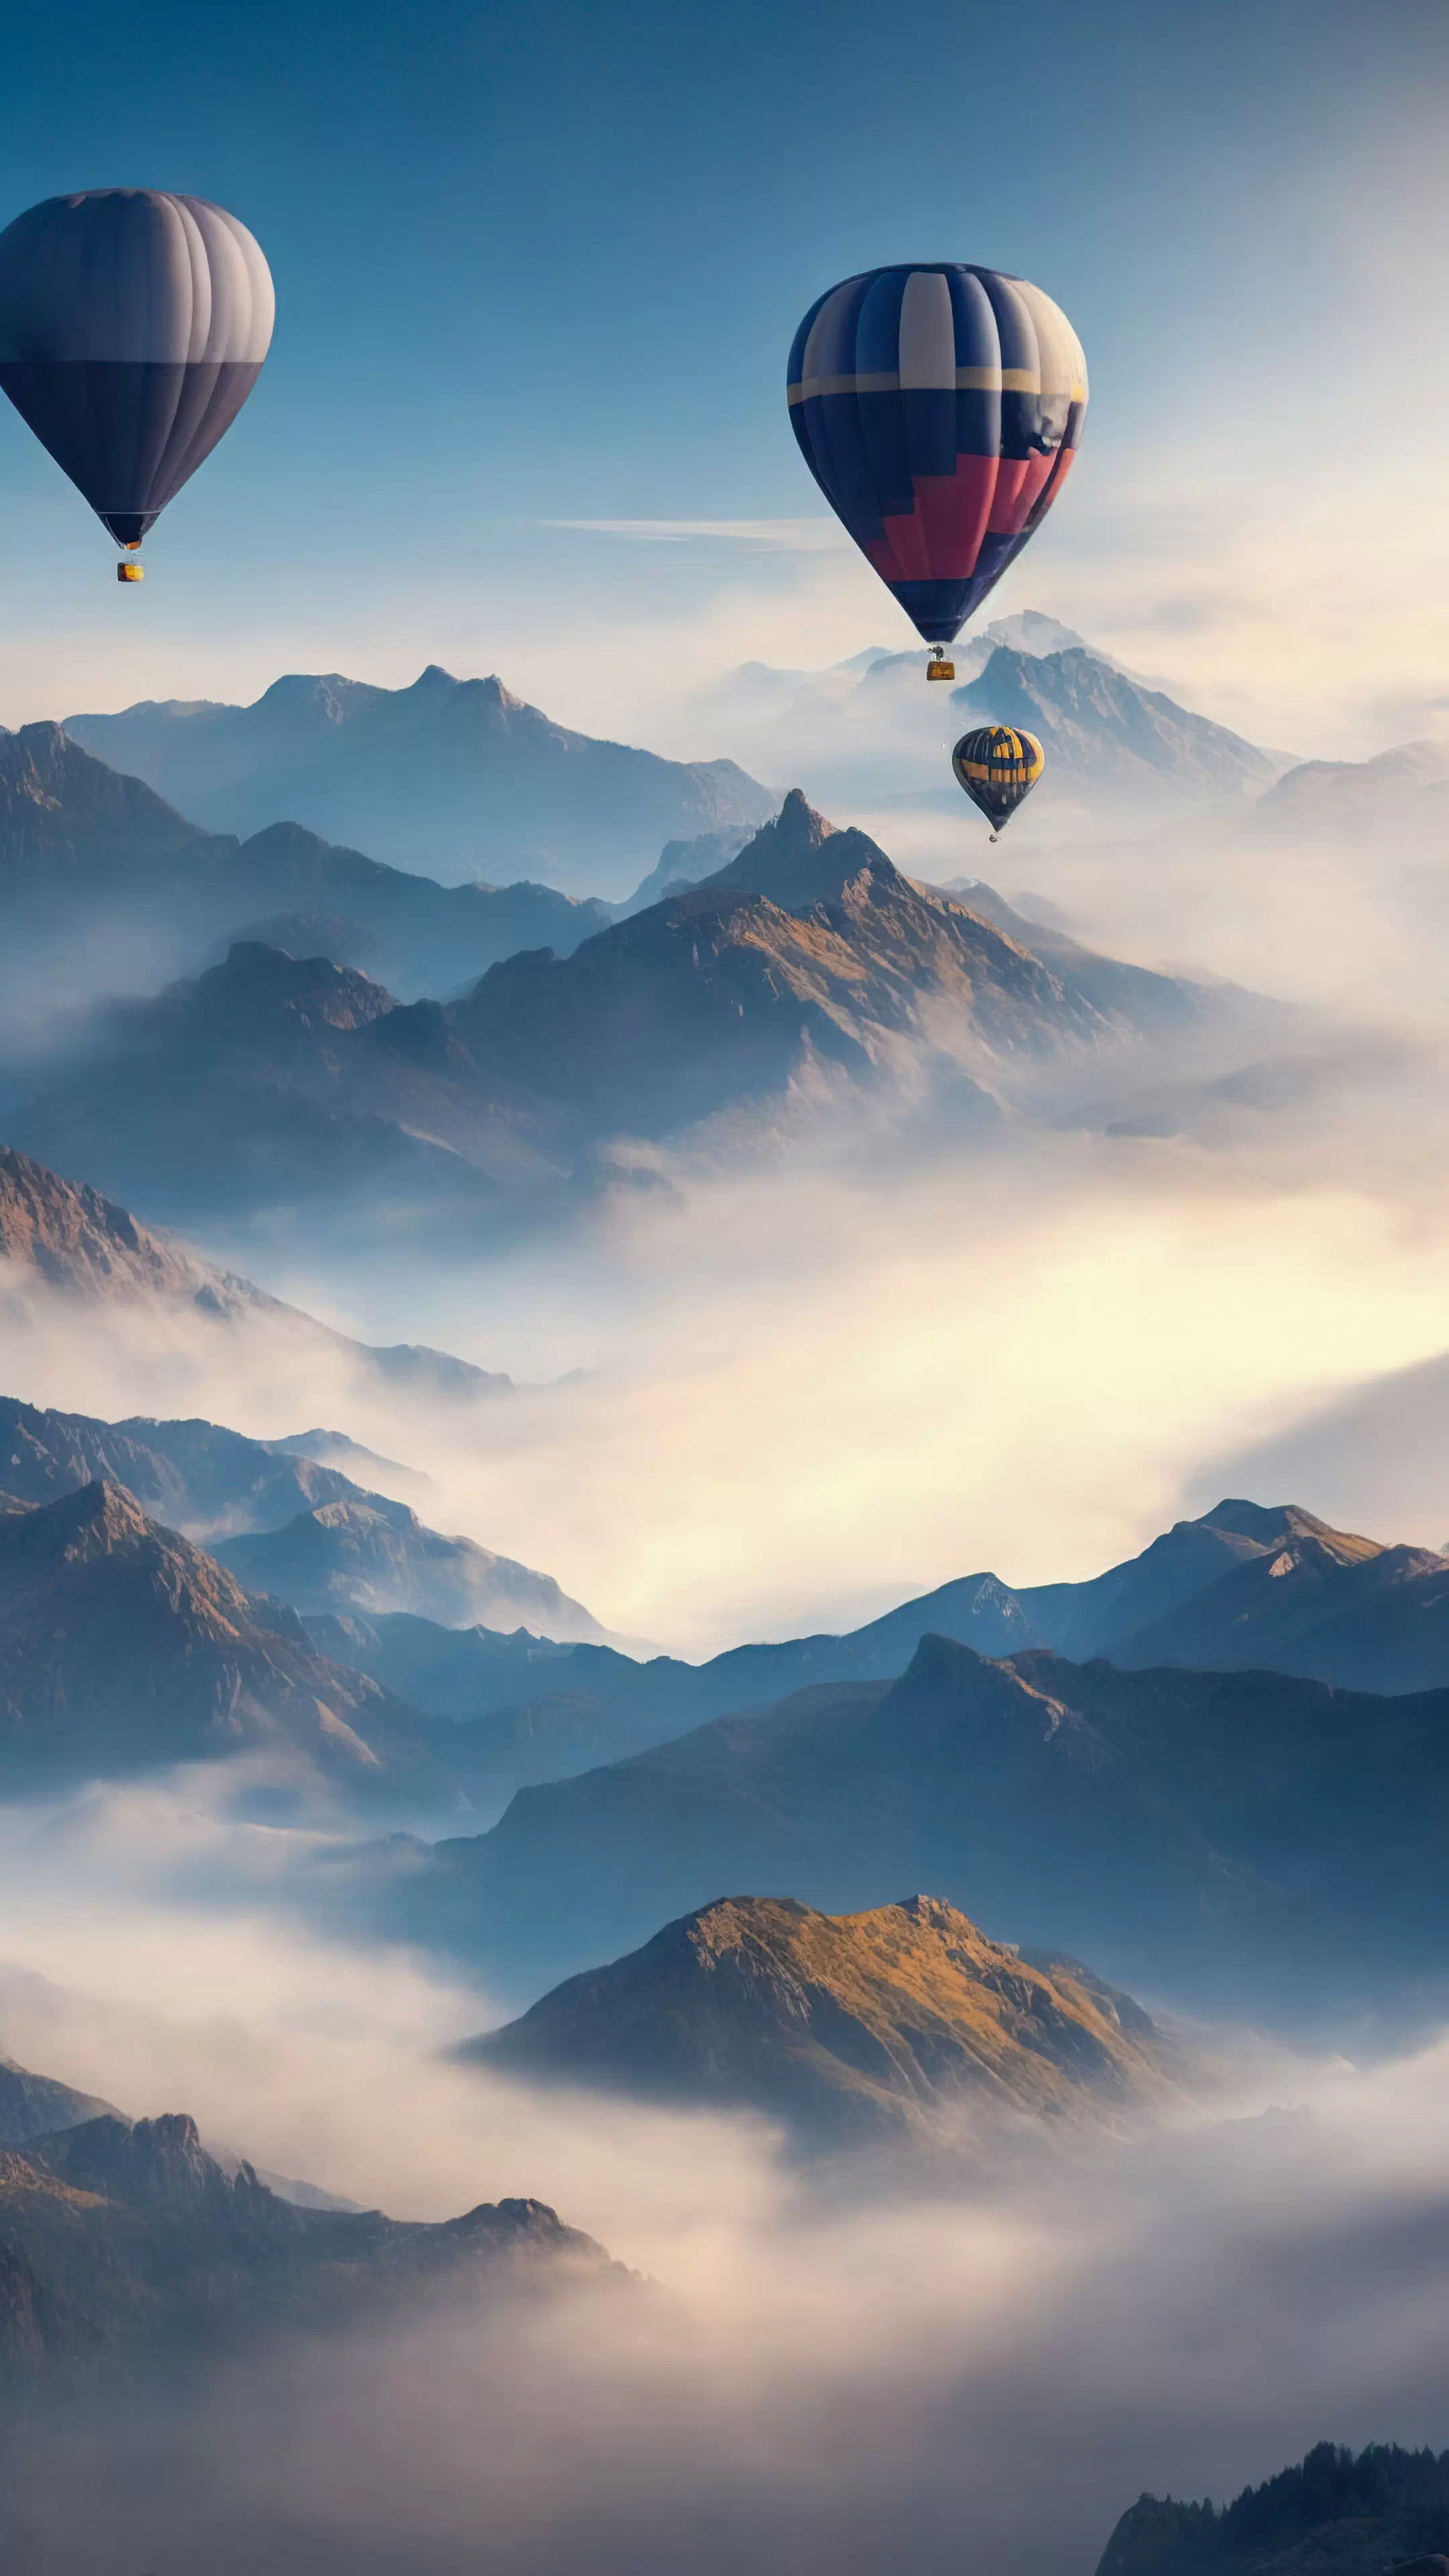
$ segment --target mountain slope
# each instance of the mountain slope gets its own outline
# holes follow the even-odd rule
[[[523,869],[557,885],[622,895],[667,839],[764,819],[774,800],[730,760],[685,764],[568,730],[510,693],[496,677],[461,681],[432,665],[408,688],[390,691],[334,675],[282,677],[251,706],[149,701],[112,715],[78,715],[65,719],[72,740],[200,816],[214,829],[247,833],[286,815],[330,838],[356,842],[407,867],[424,860],[449,879]]]
[[[790,1899],[738,1898],[717,1902],[665,1927],[637,1953],[575,1978],[541,1999],[522,2018],[463,2047],[460,2058],[503,2072],[663,2098],[761,2110],[803,2136],[826,2144],[924,2131],[964,2113],[976,2123],[1005,2115],[1054,2116],[1166,2098],[1173,2089],[1156,2029],[1138,2007],[1059,1966],[1051,1974],[984,1937],[965,1916],[936,1898],[918,1896],[864,1913],[831,1917]]]
[[[0,2376],[13,2387],[54,2369],[132,2370],[144,2357],[185,2354],[195,2362],[258,2330],[286,2325],[313,2331],[346,2323],[381,2330],[389,2313],[438,2292],[470,2301],[608,2272],[603,2250],[535,2200],[505,2200],[438,2224],[300,2206],[274,2194],[245,2162],[231,2175],[202,2148],[194,2121],[180,2113],[134,2123],[110,2114],[0,2154]]]
[[[1170,785],[1200,794],[1244,795],[1268,788],[1282,764],[1231,731],[1181,707],[1163,693],[1146,688],[1084,647],[1037,656],[1002,644],[978,676],[951,694],[963,724],[994,722],[1026,727],[1042,741],[1051,774],[1096,786]]]
[[[438,1725],[361,1674],[322,1659],[290,1610],[250,1599],[226,1570],[183,1537],[149,1520],[122,1488],[97,1481],[50,1504],[0,1520],[0,1762],[8,1791],[96,1774],[114,1779],[176,1762],[259,1754],[277,1786],[311,1777],[352,1796],[407,1796],[443,1807],[456,1795],[456,1778],[437,1759]]]
[[[6,2056],[0,2056],[0,2147],[23,2147],[30,2141],[98,2117],[112,2115],[115,2107],[105,2100],[23,2068]]]
[[[1380,2576],[1396,2565],[1415,2564],[1416,2576],[1440,2576],[1449,2548],[1449,2454],[1374,2443],[1358,2454],[1324,2442],[1308,2452],[1302,2462],[1241,2493],[1223,2508],[1144,2495],[1121,2516],[1100,2559],[1096,2576],[1304,2576],[1310,2568],[1326,2576]]]
[[[1098,1961],[1113,1979],[1225,2005],[1349,2020],[1368,1996],[1384,1995],[1411,2018],[1415,1995],[1441,1999],[1449,1973],[1442,1895],[1449,1691],[1384,1700],[1268,1673],[1121,1672],[1101,1660],[1079,1667],[1038,1649],[999,1662],[930,1636],[896,1683],[820,1684],[758,1714],[723,1719],[608,1768],[519,1792],[493,1833],[444,1845],[400,1880],[381,1872],[382,1901],[412,1933],[487,1960],[495,1978],[558,1977],[647,1936],[651,1926],[704,1904],[720,1885],[786,1888],[830,1912],[880,1905],[903,1883],[930,1884],[992,1925]]]
[[[353,1367],[364,1381],[466,1401],[508,1391],[508,1377],[420,1345],[368,1346],[267,1294],[248,1280],[219,1269],[139,1223],[127,1209],[83,1183],[74,1184],[15,1148],[0,1146],[0,1262],[11,1264],[9,1280],[23,1290],[29,1276],[63,1296],[114,1302],[149,1302],[206,1318],[235,1332],[252,1331]],[[7,1275],[0,1268],[0,1295]]]
[[[24,910],[58,894],[164,860],[205,841],[206,833],[175,810],[138,777],[120,773],[88,751],[56,723],[34,723],[11,733],[0,727],[0,891]]]

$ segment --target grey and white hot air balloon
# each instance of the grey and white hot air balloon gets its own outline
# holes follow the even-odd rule
[[[261,248],[241,221],[203,198],[119,187],[47,199],[20,215],[0,235],[0,387],[124,549],[132,555],[160,513],[214,448],[246,402],[267,353],[274,321],[274,286]],[[117,567],[121,580],[140,578],[140,566],[124,559]]]

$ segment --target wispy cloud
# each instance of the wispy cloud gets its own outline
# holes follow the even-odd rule
[[[580,519],[550,519],[539,522],[546,527],[598,534],[647,543],[719,543],[791,553],[813,553],[834,550],[841,542],[837,528],[824,516],[752,520]]]

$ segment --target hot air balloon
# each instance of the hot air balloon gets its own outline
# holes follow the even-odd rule
[[[116,571],[122,582],[142,577],[132,557],[159,514],[214,448],[246,401],[267,353],[274,320],[274,293],[268,265],[254,237],[238,219],[204,199],[145,189],[105,189],[46,199],[15,219],[0,235],[0,386],[124,551]]]
[[[942,263],[879,269],[849,279],[816,300],[797,332],[789,360],[787,394],[793,428],[807,464],[833,510],[932,648],[927,678],[955,678],[946,648],[1027,542],[1060,492],[1080,438],[1087,401],[1086,363],[1074,330],[1056,304],[1036,286],[991,269]]]
[[[992,842],[1041,778],[1045,760],[1040,743],[1027,731],[990,724],[965,734],[955,745],[952,755],[952,768],[962,790],[993,825]]]

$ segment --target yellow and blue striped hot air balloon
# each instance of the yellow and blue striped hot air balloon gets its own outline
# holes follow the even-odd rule
[[[943,652],[1028,541],[1059,494],[1080,439],[1088,395],[1085,360],[1076,333],[1055,302],[1029,282],[983,267],[940,263],[883,268],[848,279],[818,299],[801,322],[790,354],[787,391],[792,427],[806,462],[832,509],[934,651],[929,677],[952,677]]]
[[[1038,782],[1045,766],[1041,744],[1028,731],[992,724],[967,733],[956,743],[952,755],[952,768],[962,790],[993,825],[993,841]]]

